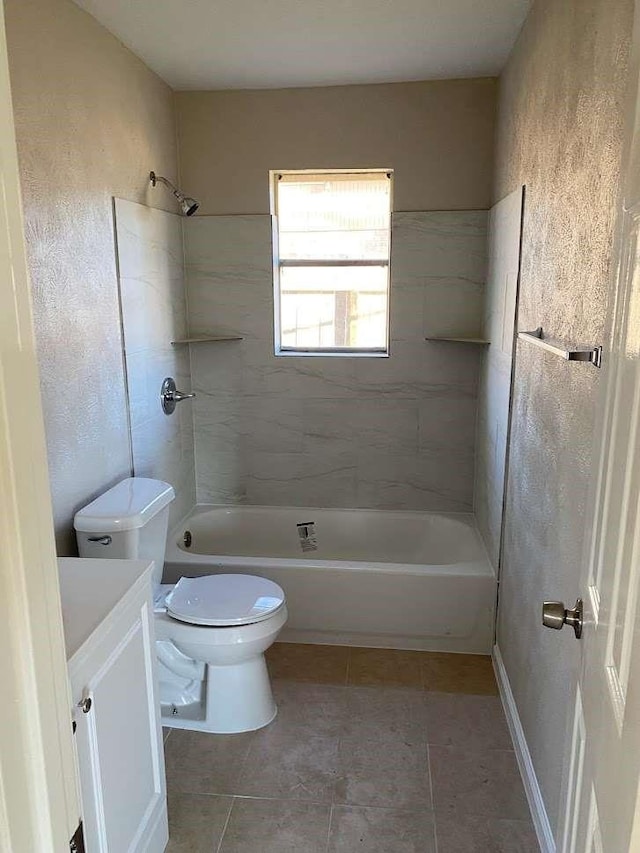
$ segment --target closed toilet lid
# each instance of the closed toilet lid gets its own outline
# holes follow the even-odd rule
[[[219,627],[250,624],[265,620],[285,605],[285,595],[280,586],[265,578],[239,574],[220,574],[194,578],[181,578],[166,599],[167,613],[176,619],[193,624]]]

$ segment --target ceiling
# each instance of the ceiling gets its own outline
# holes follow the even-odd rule
[[[176,90],[269,88],[374,83],[497,75],[503,68],[532,0],[216,0],[76,0],[77,4],[89,12]]]

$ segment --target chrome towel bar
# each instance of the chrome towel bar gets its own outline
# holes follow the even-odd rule
[[[569,361],[577,361],[588,362],[597,368],[601,368],[602,358],[602,346],[588,346],[566,347],[559,343],[543,337],[543,328],[539,326],[536,330],[529,332],[518,332],[518,339],[535,345],[559,357]]]

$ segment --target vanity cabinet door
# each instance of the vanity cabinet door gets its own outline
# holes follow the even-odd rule
[[[93,648],[89,649],[82,666],[72,676],[72,691],[77,704],[75,712],[78,762],[87,853],[157,853],[164,850],[167,842],[166,794],[161,730],[154,675],[154,647],[150,616],[150,601],[134,602],[117,616]]]

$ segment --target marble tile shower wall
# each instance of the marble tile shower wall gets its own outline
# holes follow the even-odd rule
[[[134,471],[135,475],[165,480],[175,486],[176,498],[171,508],[171,523],[178,522],[195,504],[195,475],[192,407],[190,403],[181,404],[170,418],[161,411],[159,400],[161,384],[165,376],[174,376],[181,391],[191,387],[188,347],[171,347],[171,340],[185,336],[187,327],[182,222],[182,217],[116,198],[115,209],[118,261]]]
[[[243,336],[243,341],[191,345],[192,384],[198,395],[194,409],[198,502],[469,511],[472,505],[477,384],[480,353],[472,346],[424,342],[425,334],[479,334],[485,273],[486,211],[459,212],[399,213],[393,217],[390,358],[275,357],[274,352],[271,241],[271,219],[267,216],[211,216],[184,221],[190,334],[229,332]]]

